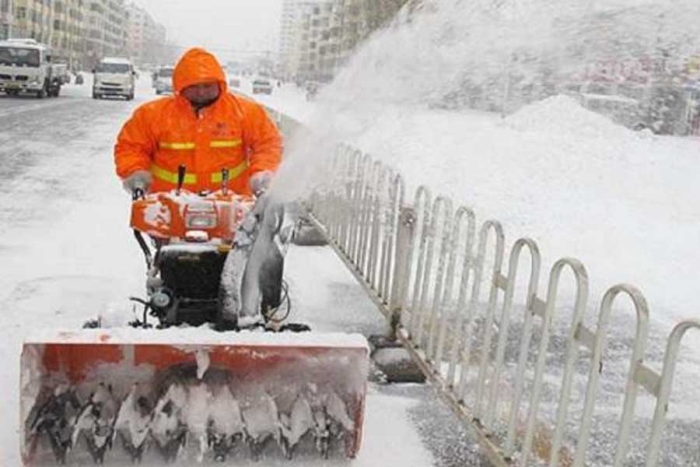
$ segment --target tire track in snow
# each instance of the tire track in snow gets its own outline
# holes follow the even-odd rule
[[[0,118],[5,118],[15,116],[24,113],[65,106],[69,104],[74,104],[79,101],[72,99],[65,99],[59,98],[60,100],[24,105],[20,105],[6,110],[0,111]]]

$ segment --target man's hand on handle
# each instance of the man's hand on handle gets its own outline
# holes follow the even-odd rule
[[[259,196],[268,190],[271,183],[273,176],[273,171],[264,170],[256,173],[251,176],[249,182],[250,188],[253,193],[257,196]]]
[[[129,193],[133,193],[139,190],[144,193],[147,192],[152,182],[152,176],[151,172],[144,170],[139,170],[126,177],[123,181],[123,186]]]

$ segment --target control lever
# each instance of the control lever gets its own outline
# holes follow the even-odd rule
[[[183,186],[186,174],[186,170],[187,170],[185,165],[179,165],[178,169],[177,188],[177,192],[176,190],[177,195],[180,195],[182,187]]]
[[[145,191],[141,188],[137,188],[132,191],[132,201],[136,201],[140,199],[144,199],[145,197]]]
[[[224,195],[228,195],[229,187],[230,176],[230,172],[228,168],[223,168],[221,174],[222,172],[222,192]]]

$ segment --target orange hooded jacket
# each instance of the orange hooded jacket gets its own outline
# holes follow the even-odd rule
[[[230,190],[242,194],[250,194],[249,181],[251,175],[264,170],[275,170],[280,163],[282,150],[281,138],[276,128],[261,106],[252,101],[228,92],[224,72],[214,56],[202,49],[194,48],[185,53],[176,66],[173,75],[175,95],[147,103],[138,108],[122,128],[115,147],[116,172],[122,179],[139,170],[149,170],[153,176],[150,192],[167,191],[176,187],[178,167],[183,164],[187,169],[184,187],[193,191],[216,190],[221,189],[222,169],[229,168]],[[180,94],[183,89],[191,85],[217,81],[222,93],[216,102],[196,113],[189,102]]]

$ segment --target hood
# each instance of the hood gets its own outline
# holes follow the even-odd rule
[[[2,74],[24,76],[39,76],[44,70],[39,67],[23,67],[4,65],[0,65],[0,73]]]
[[[215,81],[219,83],[223,94],[227,89],[225,75],[221,66],[212,54],[201,48],[194,48],[187,51],[178,62],[173,73],[173,83],[175,91],[179,94],[184,88],[192,85]]]
[[[126,83],[130,81],[132,77],[131,73],[116,73],[100,72],[96,72],[94,75],[96,81],[102,81],[115,82]]]

